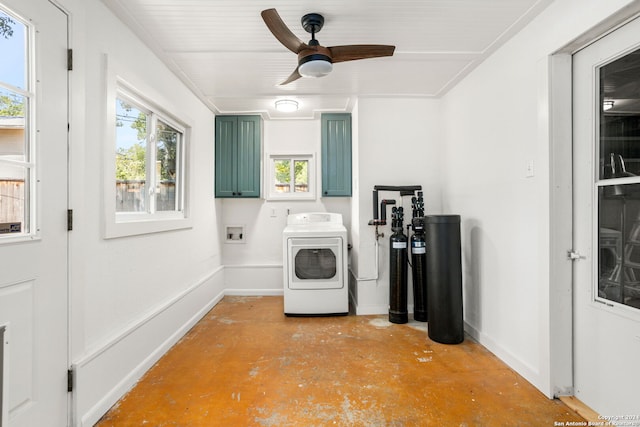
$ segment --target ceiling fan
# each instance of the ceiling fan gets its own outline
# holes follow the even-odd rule
[[[324,24],[324,17],[317,13],[310,13],[303,16],[301,22],[304,29],[311,34],[311,40],[307,43],[302,42],[284,23],[274,8],[261,11],[261,15],[266,25],[276,38],[287,48],[298,55],[298,65],[294,71],[281,85],[285,85],[303,77],[321,77],[331,73],[334,63],[363,59],[390,56],[394,54],[395,46],[387,45],[349,45],[326,47],[320,45],[315,36],[322,28]]]

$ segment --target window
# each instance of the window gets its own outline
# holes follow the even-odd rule
[[[32,67],[29,52],[31,30],[19,18],[0,8],[0,93],[0,242],[14,237],[35,234],[37,230],[34,205],[35,198],[35,170],[36,166],[34,162],[35,142],[33,136],[33,125],[31,112],[35,109],[32,79]]]
[[[187,213],[186,187],[188,135],[188,126],[168,112],[167,105],[162,106],[141,95],[112,71],[108,69],[107,95],[110,106],[107,110],[108,130],[106,141],[108,154],[105,165],[105,198],[106,216],[105,237],[109,238],[186,228],[192,226]]]
[[[149,214],[160,212],[182,212],[182,159],[184,132],[178,125],[170,124],[167,119],[137,103],[133,97],[122,92],[116,100],[116,145],[115,158],[116,212],[121,213],[143,212]]]
[[[610,305],[614,303],[619,304],[636,312],[640,311],[640,177],[640,115],[639,110],[629,107],[640,102],[640,96],[636,88],[640,82],[640,48],[599,68],[600,98],[599,102],[598,163],[597,197],[598,205],[598,276],[597,287],[594,292],[597,301]]]
[[[314,159],[313,155],[307,154],[302,155],[269,155],[269,177],[266,181],[269,187],[267,192],[268,198],[274,200],[315,199],[315,195],[314,186],[315,182],[314,167]]]

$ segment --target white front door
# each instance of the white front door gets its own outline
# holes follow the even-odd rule
[[[3,366],[0,420],[2,427],[64,426],[68,423],[67,370],[68,366],[67,211],[68,178],[67,149],[68,98],[67,81],[67,15],[47,0],[0,0],[0,328],[4,329],[1,361]]]
[[[636,417],[633,422],[640,423],[640,371],[639,367],[640,357],[640,19],[636,19],[575,54],[573,64],[574,227],[574,249],[585,258],[574,261],[574,385],[576,397],[604,416]]]

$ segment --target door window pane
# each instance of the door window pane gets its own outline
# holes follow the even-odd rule
[[[29,28],[18,19],[0,8],[0,238],[12,235],[29,233],[34,227],[31,220],[32,216],[30,200],[34,198],[34,180],[30,178],[34,173],[33,159],[30,154],[33,150],[30,130],[29,111],[32,106],[33,93],[29,92],[28,77],[30,66],[27,62],[27,52]]]
[[[598,232],[598,278],[596,294],[598,299],[610,301],[640,309],[640,185],[639,181],[640,171],[640,49],[639,49],[600,68],[599,133]],[[610,179],[616,179],[616,185],[608,183]]]
[[[640,176],[640,49],[600,68],[600,116],[599,175],[600,179],[607,179],[634,176]]]
[[[15,18],[10,16],[0,9],[0,65],[0,81],[16,88],[27,89],[26,85],[27,73],[26,50],[27,28]]]
[[[28,175],[29,171],[26,167],[0,164],[0,236],[4,236],[12,234],[28,232],[28,217],[27,213],[29,185]]]
[[[599,249],[599,276],[597,297],[616,302],[633,307],[640,308],[640,184],[626,184],[600,187],[598,192],[599,206],[599,231],[598,235]]]
[[[11,91],[0,88],[0,159],[19,161],[23,162],[27,161],[27,134],[25,125],[26,121],[27,102],[25,97]]]

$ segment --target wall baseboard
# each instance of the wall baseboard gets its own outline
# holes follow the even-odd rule
[[[588,422],[588,425],[611,425],[607,420],[577,398],[574,396],[560,396],[559,399],[560,400],[571,409],[578,413],[581,416]]]
[[[282,296],[284,293],[283,289],[225,289],[225,296]]]
[[[93,426],[142,376],[212,308],[224,297],[224,267],[219,267],[208,275],[133,324],[125,330],[108,340],[102,346],[71,364],[75,374],[73,400],[73,415],[72,426]]]
[[[356,315],[375,315],[388,314],[388,306],[378,305],[371,305],[365,306],[360,304],[355,307],[356,311]]]
[[[465,332],[471,336],[475,340],[501,360],[537,388],[543,390],[539,387],[540,379],[540,373],[530,365],[523,361],[507,349],[499,344],[489,336],[479,331],[465,321],[464,326]],[[553,399],[552,395],[545,394],[547,397]]]
[[[282,296],[284,292],[283,286],[282,265],[234,265],[221,266],[168,301],[146,314],[128,327],[109,338],[102,344],[71,364],[75,378],[72,402],[73,413],[72,426],[92,426],[176,343],[225,296]],[[389,311],[387,305],[358,307],[357,314],[385,314]]]
[[[252,264],[250,265],[229,265],[225,266],[225,287],[227,295],[232,295],[233,292],[240,292],[250,290],[257,292],[270,292],[274,290],[279,290],[283,292],[283,264],[274,264],[256,265]]]

